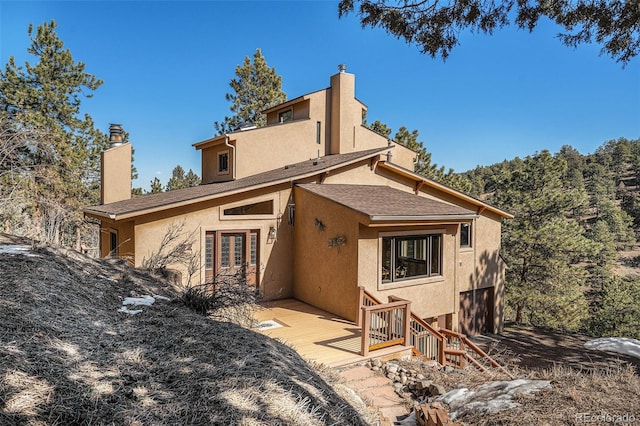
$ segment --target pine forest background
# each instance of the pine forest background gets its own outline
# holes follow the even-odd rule
[[[365,119],[364,125],[418,152],[416,172],[472,195],[513,214],[515,219],[503,221],[501,257],[506,264],[506,320],[601,336],[640,337],[640,254],[636,243],[640,230],[640,138],[605,141],[594,153],[584,154],[566,145],[557,154],[545,151],[460,173],[434,164],[417,131],[402,127],[395,133],[379,120],[368,124]],[[55,22],[51,21],[28,31],[32,43],[29,52],[36,62],[19,65],[11,57],[0,74],[0,226],[3,231],[51,244],[83,248],[97,248],[99,226],[83,217],[82,207],[100,203],[100,154],[108,145],[108,136],[96,128],[89,114],[81,113],[81,99],[92,96],[103,81],[85,71],[85,64],[76,61],[57,35]],[[259,111],[287,99],[281,88],[281,79],[258,50],[235,69],[237,77],[229,84],[233,92],[227,95],[233,115],[211,125],[218,131],[226,131],[248,122],[261,126]],[[199,185],[200,180],[196,173],[177,165],[170,180],[164,185],[156,178],[147,190],[132,188],[134,196]],[[246,93],[256,93],[255,87],[261,87],[266,100],[246,98]]]

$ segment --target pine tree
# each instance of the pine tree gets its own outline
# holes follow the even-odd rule
[[[166,191],[196,186],[200,184],[200,178],[190,169],[188,173],[185,174],[184,169],[179,165],[174,168],[172,172],[172,176],[169,180],[166,186]]]
[[[567,163],[561,158],[554,158],[547,150],[514,165],[508,180],[500,185],[491,201],[513,214],[515,218],[504,222],[502,253],[508,265],[506,281],[506,300],[515,320],[568,329],[578,329],[588,316],[588,306],[583,290],[587,277],[587,271],[580,263],[592,259],[600,246],[584,236],[584,230],[577,221],[568,217],[566,213],[576,206],[576,190],[564,185],[563,177],[566,173]]]
[[[409,131],[406,127],[401,126],[395,135],[393,141],[410,149],[416,152],[416,160],[414,166],[414,172],[463,192],[469,192],[471,189],[471,182],[464,176],[455,174],[452,168],[445,172],[445,166],[438,167],[438,165],[431,162],[431,154],[427,151],[422,142],[418,140],[419,136],[418,130]],[[388,138],[392,133],[392,129],[378,120],[368,125],[364,124],[370,129],[383,136]]]
[[[277,73],[275,67],[269,67],[259,48],[253,55],[253,61],[247,55],[242,65],[237,66],[235,71],[236,77],[230,83],[233,93],[226,93],[226,100],[232,103],[230,109],[235,115],[225,118],[223,122],[215,122],[214,127],[218,134],[228,133],[239,129],[242,125],[249,124],[261,127],[266,124],[266,118],[261,112],[286,100],[286,95],[282,90],[282,78]]]
[[[150,183],[150,191],[146,192],[149,194],[154,194],[163,192],[163,187],[161,182],[159,178],[158,177],[154,177],[154,178]]]
[[[89,97],[103,82],[85,71],[85,65],[81,62],[76,62],[57,34],[55,20],[38,26],[35,33],[31,25],[27,31],[32,43],[27,51],[38,59],[34,64],[26,62],[24,67],[19,67],[11,56],[0,75],[0,112],[4,117],[5,131],[11,132],[26,128],[37,138],[30,138],[20,152],[21,162],[31,170],[24,178],[21,190],[19,213],[30,225],[29,233],[36,238],[54,243],[79,245],[84,224],[81,212],[81,206],[97,203],[99,199],[99,154],[107,145],[107,136],[96,129],[90,115],[80,115],[81,99]],[[11,214],[17,213],[15,203]],[[8,213],[0,212],[4,218]]]

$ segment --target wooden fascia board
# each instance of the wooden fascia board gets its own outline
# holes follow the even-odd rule
[[[200,150],[208,147],[211,146],[219,144],[221,141],[223,144],[227,136],[223,134],[203,141],[192,144],[192,145],[196,150]]]
[[[424,184],[447,194],[455,197],[472,204],[479,208],[481,207],[485,210],[490,211],[506,219],[513,219],[513,215],[498,208],[491,206],[461,192],[443,185],[414,173],[395,166],[381,159],[379,166],[415,181],[417,177],[422,180]]]

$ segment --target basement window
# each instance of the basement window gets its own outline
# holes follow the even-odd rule
[[[437,276],[442,275],[442,234],[426,234],[422,235],[403,235],[382,237],[382,283],[390,283],[417,278]]]

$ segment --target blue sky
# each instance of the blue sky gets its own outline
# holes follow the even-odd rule
[[[465,33],[446,62],[420,54],[418,49],[377,29],[362,29],[355,15],[338,20],[336,1],[197,1],[193,2],[149,1],[126,2],[110,1],[17,1],[0,1],[0,58],[2,68],[12,54],[19,64],[35,60],[25,52],[29,42],[26,28],[55,18],[59,35],[76,60],[84,62],[90,72],[106,82],[82,106],[105,133],[110,122],[121,123],[130,134],[140,178],[133,185],[146,188],[156,175],[165,184],[176,164],[200,174],[200,158],[191,145],[214,135],[213,123],[231,113],[225,97],[236,66],[260,47],[267,61],[283,77],[283,89],[290,98],[326,87],[340,62],[347,64],[347,71],[356,74],[356,96],[368,106],[368,121],[381,120],[395,131],[401,126],[419,130],[420,138],[436,163],[462,171],[547,149],[554,152],[567,143],[586,155],[611,138],[640,138],[640,57],[623,68],[607,56],[600,56],[598,45],[587,45],[574,49],[562,46],[555,37],[558,29],[546,21],[531,33],[511,28],[498,31],[492,36]]]

